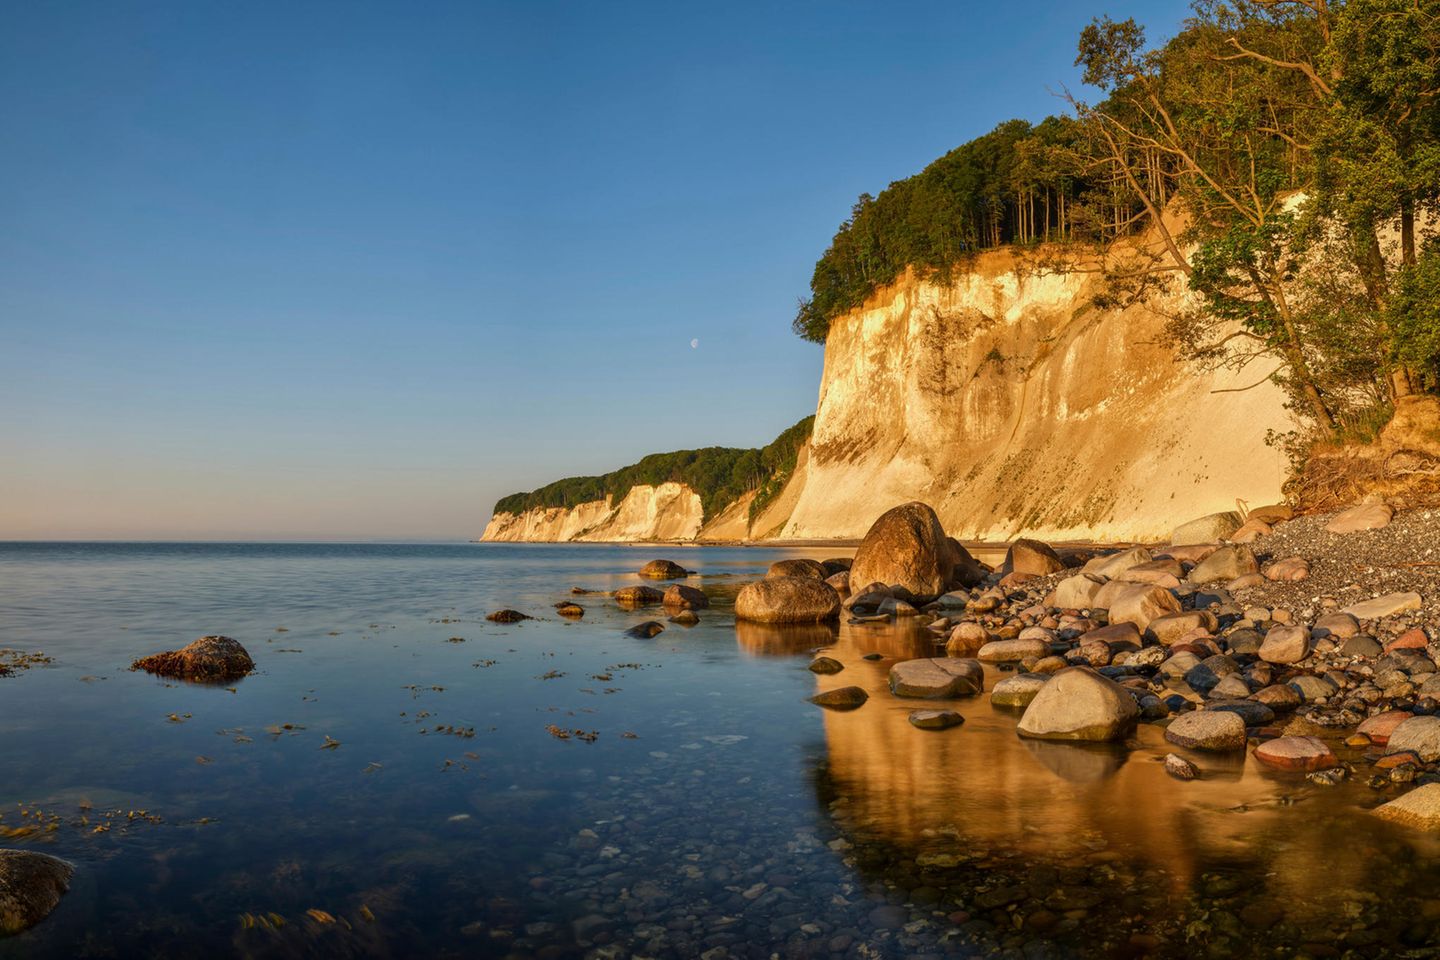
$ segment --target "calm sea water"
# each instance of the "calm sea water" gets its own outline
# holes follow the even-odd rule
[[[604,591],[628,584],[656,548],[518,545],[0,544],[0,647],[46,653],[53,661],[0,682],[0,844],[44,850],[77,863],[76,884],[55,913],[31,933],[0,942],[0,957],[779,957],[1396,955],[1440,941],[1440,848],[1365,813],[1386,797],[1357,782],[1326,791],[1297,777],[1261,772],[1250,759],[1199,757],[1205,778],[1186,785],[1163,775],[1161,731],[1144,726],[1126,746],[1098,748],[1019,741],[1010,715],[977,698],[958,703],[968,722],[941,733],[914,730],[905,718],[917,705],[884,692],[889,659],[925,655],[934,648],[917,624],[783,630],[734,624],[733,593],[779,556],[825,556],[829,551],[675,547],[657,551],[697,570],[715,605],[693,629],[672,625],[651,641],[625,637],[624,628],[664,614],[623,611],[601,596],[580,596],[586,618],[570,623],[549,612],[575,586]],[[213,632],[240,638],[260,669],[230,689],[170,683],[125,669],[133,659]],[[853,683],[871,690],[872,700],[854,713],[828,713],[805,702],[817,690]],[[508,627],[484,622],[484,613],[508,605],[542,618]],[[805,666],[821,646],[847,670],[818,679]]]

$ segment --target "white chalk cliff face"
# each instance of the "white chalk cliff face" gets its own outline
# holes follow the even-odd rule
[[[834,320],[827,341],[814,432],[783,492],[752,522],[745,497],[704,524],[699,497],[681,484],[634,488],[617,507],[607,501],[494,517],[484,534],[485,540],[858,539],[887,508],[916,498],[934,505],[948,533],[963,538],[1003,540],[1024,534],[1047,539],[1147,540],[1164,538],[1177,523],[1207,513],[1279,502],[1287,467],[1281,452],[1265,444],[1267,432],[1292,429],[1281,389],[1263,380],[1273,368],[1261,363],[1240,371],[1207,372],[1179,362],[1164,341],[1162,313],[1144,306],[1102,311],[1091,304],[1098,284],[1090,272],[1040,272],[1009,250],[982,254],[968,271],[943,284],[906,278],[877,293],[861,308]]]
[[[1032,272],[1008,250],[981,255],[973,270],[945,285],[905,279],[831,324],[807,477],[781,538],[861,537],[880,511],[914,498],[933,504],[951,536],[1002,540],[1025,534],[1051,539],[1141,540],[1165,537],[1180,520],[1235,507],[1237,498],[1255,506],[1279,501],[1287,467],[1281,452],[1265,444],[1267,431],[1292,429],[1281,389],[1270,383],[1233,393],[1268,376],[1272,366],[1208,373],[1180,363],[1163,340],[1164,319],[1154,308],[1096,309],[1094,274]]]

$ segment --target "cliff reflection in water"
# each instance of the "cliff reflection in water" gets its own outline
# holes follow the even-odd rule
[[[828,755],[816,784],[838,828],[858,848],[880,846],[884,854],[858,858],[884,872],[896,865],[962,865],[989,867],[987,855],[1017,855],[1036,864],[1108,864],[1131,876],[1148,875],[1158,897],[1179,897],[1203,887],[1205,874],[1247,874],[1257,895],[1283,904],[1283,914],[1293,920],[1335,911],[1337,901],[1418,880],[1399,866],[1403,860],[1434,883],[1436,870],[1412,845],[1425,839],[1400,836],[1365,812],[1380,799],[1360,783],[1327,789],[1310,785],[1300,776],[1267,772],[1246,755],[1188,754],[1204,771],[1200,780],[1180,783],[1164,774],[1162,758],[1173,750],[1158,727],[1142,724],[1128,743],[1091,745],[1023,740],[1014,731],[1020,712],[991,707],[987,693],[1004,674],[987,667],[986,695],[944,703],[965,715],[964,725],[941,733],[915,729],[906,717],[914,709],[941,706],[941,702],[894,698],[887,689],[888,661],[864,661],[870,651],[898,658],[933,654],[936,649],[919,623],[889,626],[842,624],[835,644],[823,652],[847,665],[841,674],[817,677],[816,690],[858,684],[872,695],[864,708],[823,714]]]

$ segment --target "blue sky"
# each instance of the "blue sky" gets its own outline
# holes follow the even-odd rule
[[[1181,2],[1076,2],[508,3],[10,3],[0,5],[0,114],[6,121],[0,189],[0,538],[463,538],[480,532],[496,497],[567,475],[605,472],[652,452],[708,445],[759,446],[814,409],[823,351],[792,336],[788,324],[816,259],[860,191],[875,192],[1005,119],[1060,111],[1054,92],[1076,84],[1074,38],[1092,15],[1139,16],[1156,38],[1171,34],[1186,10]]]

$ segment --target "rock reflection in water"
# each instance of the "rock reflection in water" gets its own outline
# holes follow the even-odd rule
[[[1233,899],[1216,907],[1237,910],[1259,902],[1289,922],[1335,922],[1356,898],[1373,903],[1375,890],[1410,899],[1435,880],[1436,869],[1418,858],[1408,872],[1372,856],[1381,845],[1394,848],[1394,836],[1365,811],[1376,799],[1360,783],[1329,790],[1312,786],[1299,777],[1267,774],[1245,756],[1190,753],[1167,744],[1159,727],[1142,725],[1126,744],[1096,745],[1025,740],[1014,732],[1021,711],[991,708],[987,695],[945,702],[967,718],[963,726],[940,733],[917,730],[906,721],[910,711],[933,703],[894,698],[887,689],[888,662],[867,662],[862,655],[875,649],[900,654],[924,640],[933,656],[936,648],[910,625],[882,628],[846,624],[826,654],[846,664],[845,679],[871,693],[870,703],[855,712],[823,714],[828,756],[820,766],[817,787],[839,829],[857,847],[857,864],[885,879],[922,872],[924,884],[948,887],[962,904],[965,889],[1003,882],[1000,863],[987,859],[976,872],[977,858],[1015,858],[1013,882],[1023,883],[1025,872],[1041,865],[1106,873],[1118,890],[1136,884],[1157,914],[1145,921],[1158,929],[1199,907],[1197,898],[1220,891]],[[1202,769],[1202,778],[1187,784],[1168,778],[1160,761],[1171,750],[1189,756]],[[1004,675],[989,669],[986,690]],[[935,876],[935,864],[949,865],[949,875]]]
[[[837,634],[835,626],[830,624],[774,624],[736,621],[736,640],[741,651],[754,657],[781,657],[807,654],[817,648],[834,644]]]

